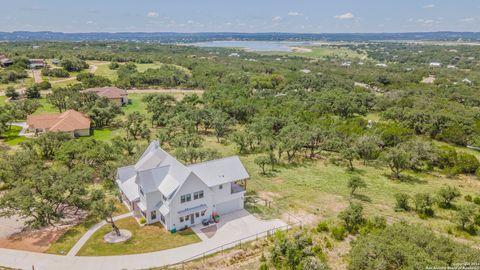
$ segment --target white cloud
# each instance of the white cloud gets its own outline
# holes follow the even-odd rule
[[[276,16],[272,18],[273,23],[274,22],[278,22],[282,20],[282,17],[280,16]]]
[[[475,18],[471,17],[469,18],[465,18],[460,20],[461,22],[470,23],[475,21]]]
[[[86,24],[91,25],[96,23],[92,21],[87,21]]]
[[[292,12],[288,12],[288,16],[303,16],[303,14],[299,12],[290,11]]]
[[[154,18],[154,17],[158,17],[159,15],[157,12],[151,11],[147,13],[147,17]]]
[[[435,7],[435,5],[433,4],[429,4],[422,7],[425,9],[431,9]]]
[[[417,22],[430,25],[431,24],[436,23],[436,21],[431,19],[418,19]]]
[[[341,20],[350,20],[354,18],[355,16],[351,13],[350,12],[343,14],[334,16],[334,18]]]

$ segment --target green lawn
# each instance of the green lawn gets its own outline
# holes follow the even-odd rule
[[[19,132],[23,129],[21,127],[15,126],[11,126],[10,131],[9,129],[6,133],[2,134],[3,139],[3,143],[13,146],[13,145],[17,145],[26,139],[26,138],[22,136],[18,136]]]
[[[99,222],[99,220],[89,217],[82,222],[72,227],[68,228],[64,234],[45,251],[45,253],[55,254],[59,254],[66,255],[75,244],[87,231],[90,228],[94,225]],[[118,202],[116,205],[117,207],[117,211],[114,215],[120,215],[128,212],[128,210],[123,203]]]
[[[6,105],[7,97],[6,96],[0,96],[0,106],[4,105],[5,103]]]
[[[160,224],[149,225],[141,227],[133,217],[128,218],[117,221],[118,228],[126,229],[132,232],[132,238],[124,243],[112,244],[108,244],[104,242],[103,238],[105,234],[111,231],[111,225],[106,225],[97,231],[87,242],[77,254],[81,256],[105,256],[142,253],[164,250],[186,245],[200,242],[200,238],[190,229],[172,234],[164,229]]]

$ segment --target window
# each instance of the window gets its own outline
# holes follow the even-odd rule
[[[165,224],[165,218],[161,213],[160,215],[160,219],[163,224]]]
[[[181,203],[185,203],[186,202],[191,201],[191,194],[187,194],[185,195],[181,195]]]
[[[163,194],[162,197],[163,201],[167,201],[167,196],[166,198]]]
[[[151,211],[151,220],[155,220],[157,218],[156,215],[156,211]]]
[[[191,215],[187,215],[186,217],[185,215],[185,220],[188,221],[190,216]]]
[[[139,191],[142,196],[144,196],[144,193],[141,187],[139,187]]]
[[[180,222],[184,222],[184,217],[181,217],[179,218]]]
[[[197,213],[196,211],[195,216],[197,219],[200,215],[200,213],[198,212]]]
[[[204,194],[203,189],[202,191],[194,192],[194,200],[203,198],[204,196]]]
[[[223,189],[223,185],[219,185],[219,189]]]
[[[206,212],[206,210],[202,210],[204,211],[201,211],[201,216],[204,216]]]

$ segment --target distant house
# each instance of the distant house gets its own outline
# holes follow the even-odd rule
[[[441,67],[442,64],[438,62],[432,62],[428,65],[431,67]]]
[[[241,56],[237,53],[232,53],[228,56],[233,57],[239,57]]]
[[[42,68],[46,67],[46,63],[44,59],[29,59],[29,67],[32,69]]]
[[[455,69],[458,68],[454,65],[448,65],[447,68],[450,69]]]
[[[60,60],[55,58],[56,59],[52,59],[52,64],[56,65],[60,65]]]
[[[249,176],[238,156],[229,157],[191,165],[185,165],[181,163],[161,148],[158,141],[153,141],[145,151],[136,164],[130,166],[118,168],[116,180],[121,192],[122,199],[137,216],[145,218],[147,224],[159,222],[168,230],[179,229],[193,226],[211,218],[215,214],[222,215],[243,209],[246,189],[246,183]]]
[[[33,132],[37,134],[49,131],[50,132],[63,132],[71,134],[72,137],[89,136],[90,134],[90,126],[91,122],[89,118],[82,113],[74,110],[68,110],[62,113],[55,113],[39,115],[29,115],[27,118],[28,131]]]
[[[344,62],[340,65],[343,67],[350,67],[351,66],[351,62],[349,61],[345,62]]]
[[[127,91],[116,87],[104,87],[100,88],[92,88],[84,90],[84,92],[93,92],[97,94],[98,96],[107,98],[116,104],[120,106],[128,104],[128,95]]]
[[[0,55],[0,66],[5,67],[12,65],[13,65],[13,61],[6,57],[5,55],[1,54]]]
[[[379,63],[374,66],[378,67],[382,67],[384,68],[388,67],[387,64],[383,63]]]

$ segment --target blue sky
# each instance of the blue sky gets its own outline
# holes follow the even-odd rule
[[[474,0],[301,0],[124,0],[5,0],[1,5],[3,11],[0,20],[0,31],[24,31],[105,32],[203,32],[207,31],[220,32],[224,31],[243,32],[299,32],[320,33],[343,32],[402,32],[425,31],[480,31],[480,1]]]

